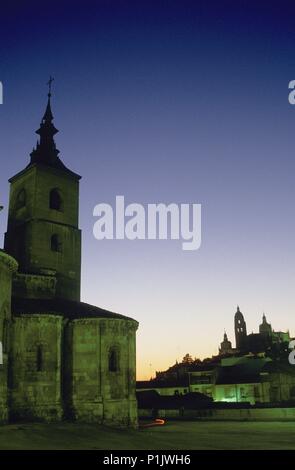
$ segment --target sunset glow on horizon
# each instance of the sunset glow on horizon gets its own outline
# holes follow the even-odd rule
[[[65,166],[82,176],[80,187],[80,227],[82,231],[82,301],[134,318],[139,322],[137,338],[137,378],[144,380],[169,367],[188,353],[193,357],[204,358],[217,354],[225,330],[234,347],[234,315],[239,304],[247,323],[248,332],[257,331],[264,312],[275,330],[289,331],[295,337],[295,283],[294,148],[295,107],[288,102],[288,83],[295,78],[294,31],[288,1],[284,7],[249,5],[245,11],[238,2],[172,1],[168,10],[163,1],[118,2],[115,10],[104,0],[94,7],[93,2],[87,0],[81,5],[73,3],[73,11],[62,1],[48,11],[41,12],[34,3],[19,6],[20,17],[13,15],[13,7],[3,6],[5,20],[0,32],[0,80],[3,85],[4,101],[0,106],[1,148],[2,161],[0,203],[4,208],[0,215],[0,236],[6,231],[9,190],[8,179],[26,166],[37,137],[35,133],[45,109],[48,75],[53,74],[52,109],[57,130],[56,143]],[[102,202],[114,206],[117,195],[123,195],[127,204],[202,204],[202,244],[195,252],[181,250],[181,240],[96,240],[93,234],[94,207]]]

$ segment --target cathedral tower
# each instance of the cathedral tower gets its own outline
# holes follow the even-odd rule
[[[270,324],[267,322],[265,314],[263,314],[262,321],[262,322],[259,326],[259,333],[264,336],[269,336],[269,338],[272,334],[272,329],[271,324]]]
[[[5,250],[19,262],[19,273],[15,278],[13,293],[14,297],[31,298],[55,298],[73,300],[80,300],[81,240],[81,234],[78,227],[79,175],[69,170],[62,162],[55,144],[54,137],[58,131],[53,124],[53,115],[51,109],[51,80],[50,80],[47,106],[39,128],[36,132],[40,137],[30,156],[30,162],[23,170],[11,178],[8,225],[7,232],[5,236]]]
[[[232,346],[231,342],[228,339],[226,332],[224,332],[224,336],[223,340],[220,345],[219,351],[219,355],[226,355],[231,353],[232,351]]]
[[[244,317],[238,306],[234,321],[235,325],[235,329],[236,347],[239,350],[244,350],[247,346],[247,334],[246,323],[244,319]]]

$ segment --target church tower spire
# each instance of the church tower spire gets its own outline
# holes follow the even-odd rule
[[[68,169],[59,158],[54,139],[54,135],[58,132],[53,123],[53,116],[51,108],[51,86],[54,79],[50,78],[47,106],[37,133],[40,137],[36,147],[31,154],[31,161],[25,168],[9,180],[11,184],[9,207],[8,227],[5,237],[5,250],[19,262],[19,274],[14,286],[14,296],[25,298],[41,297],[80,300],[81,242],[81,235],[78,224],[79,192],[79,184],[80,176]]]
[[[75,177],[79,176],[69,170],[62,161],[59,156],[60,151],[57,148],[55,143],[54,136],[59,132],[53,123],[54,116],[53,115],[51,106],[52,88],[53,77],[50,77],[49,81],[47,84],[49,88],[46,108],[39,127],[36,131],[36,133],[39,137],[36,146],[32,151],[30,155],[30,162],[28,166],[36,164],[39,165],[44,165],[63,170]]]
[[[56,147],[54,137],[58,132],[53,123],[53,114],[51,108],[51,91],[52,83],[54,79],[51,76],[48,83],[49,88],[47,105],[45,112],[41,121],[39,129],[35,132],[39,135],[39,139],[36,146],[30,155],[31,157],[31,163],[35,163],[42,162],[46,164],[53,165],[57,162],[59,151]]]

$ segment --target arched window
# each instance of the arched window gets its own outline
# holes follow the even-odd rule
[[[49,201],[49,205],[50,209],[53,209],[58,211],[62,211],[63,209],[62,199],[59,191],[57,188],[50,190]]]
[[[16,209],[19,209],[25,206],[26,204],[26,192],[24,188],[23,188],[18,192],[16,200]]]
[[[119,369],[119,356],[117,348],[111,348],[109,352],[109,371],[112,372],[117,372]]]
[[[36,360],[36,366],[37,372],[42,372],[44,369],[44,358],[43,349],[42,345],[38,345],[37,347]]]
[[[9,339],[10,327],[10,323],[8,319],[6,317],[3,322],[3,353],[7,353],[9,349]]]
[[[62,244],[59,235],[55,234],[54,233],[51,237],[51,250],[55,252],[61,252],[62,250]]]

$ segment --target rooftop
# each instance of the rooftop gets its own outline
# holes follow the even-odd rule
[[[129,317],[112,312],[86,303],[77,301],[57,299],[32,299],[12,298],[12,311],[14,315],[33,314],[54,314],[63,316],[70,319],[93,318],[98,318],[119,319],[135,321],[135,320]]]

